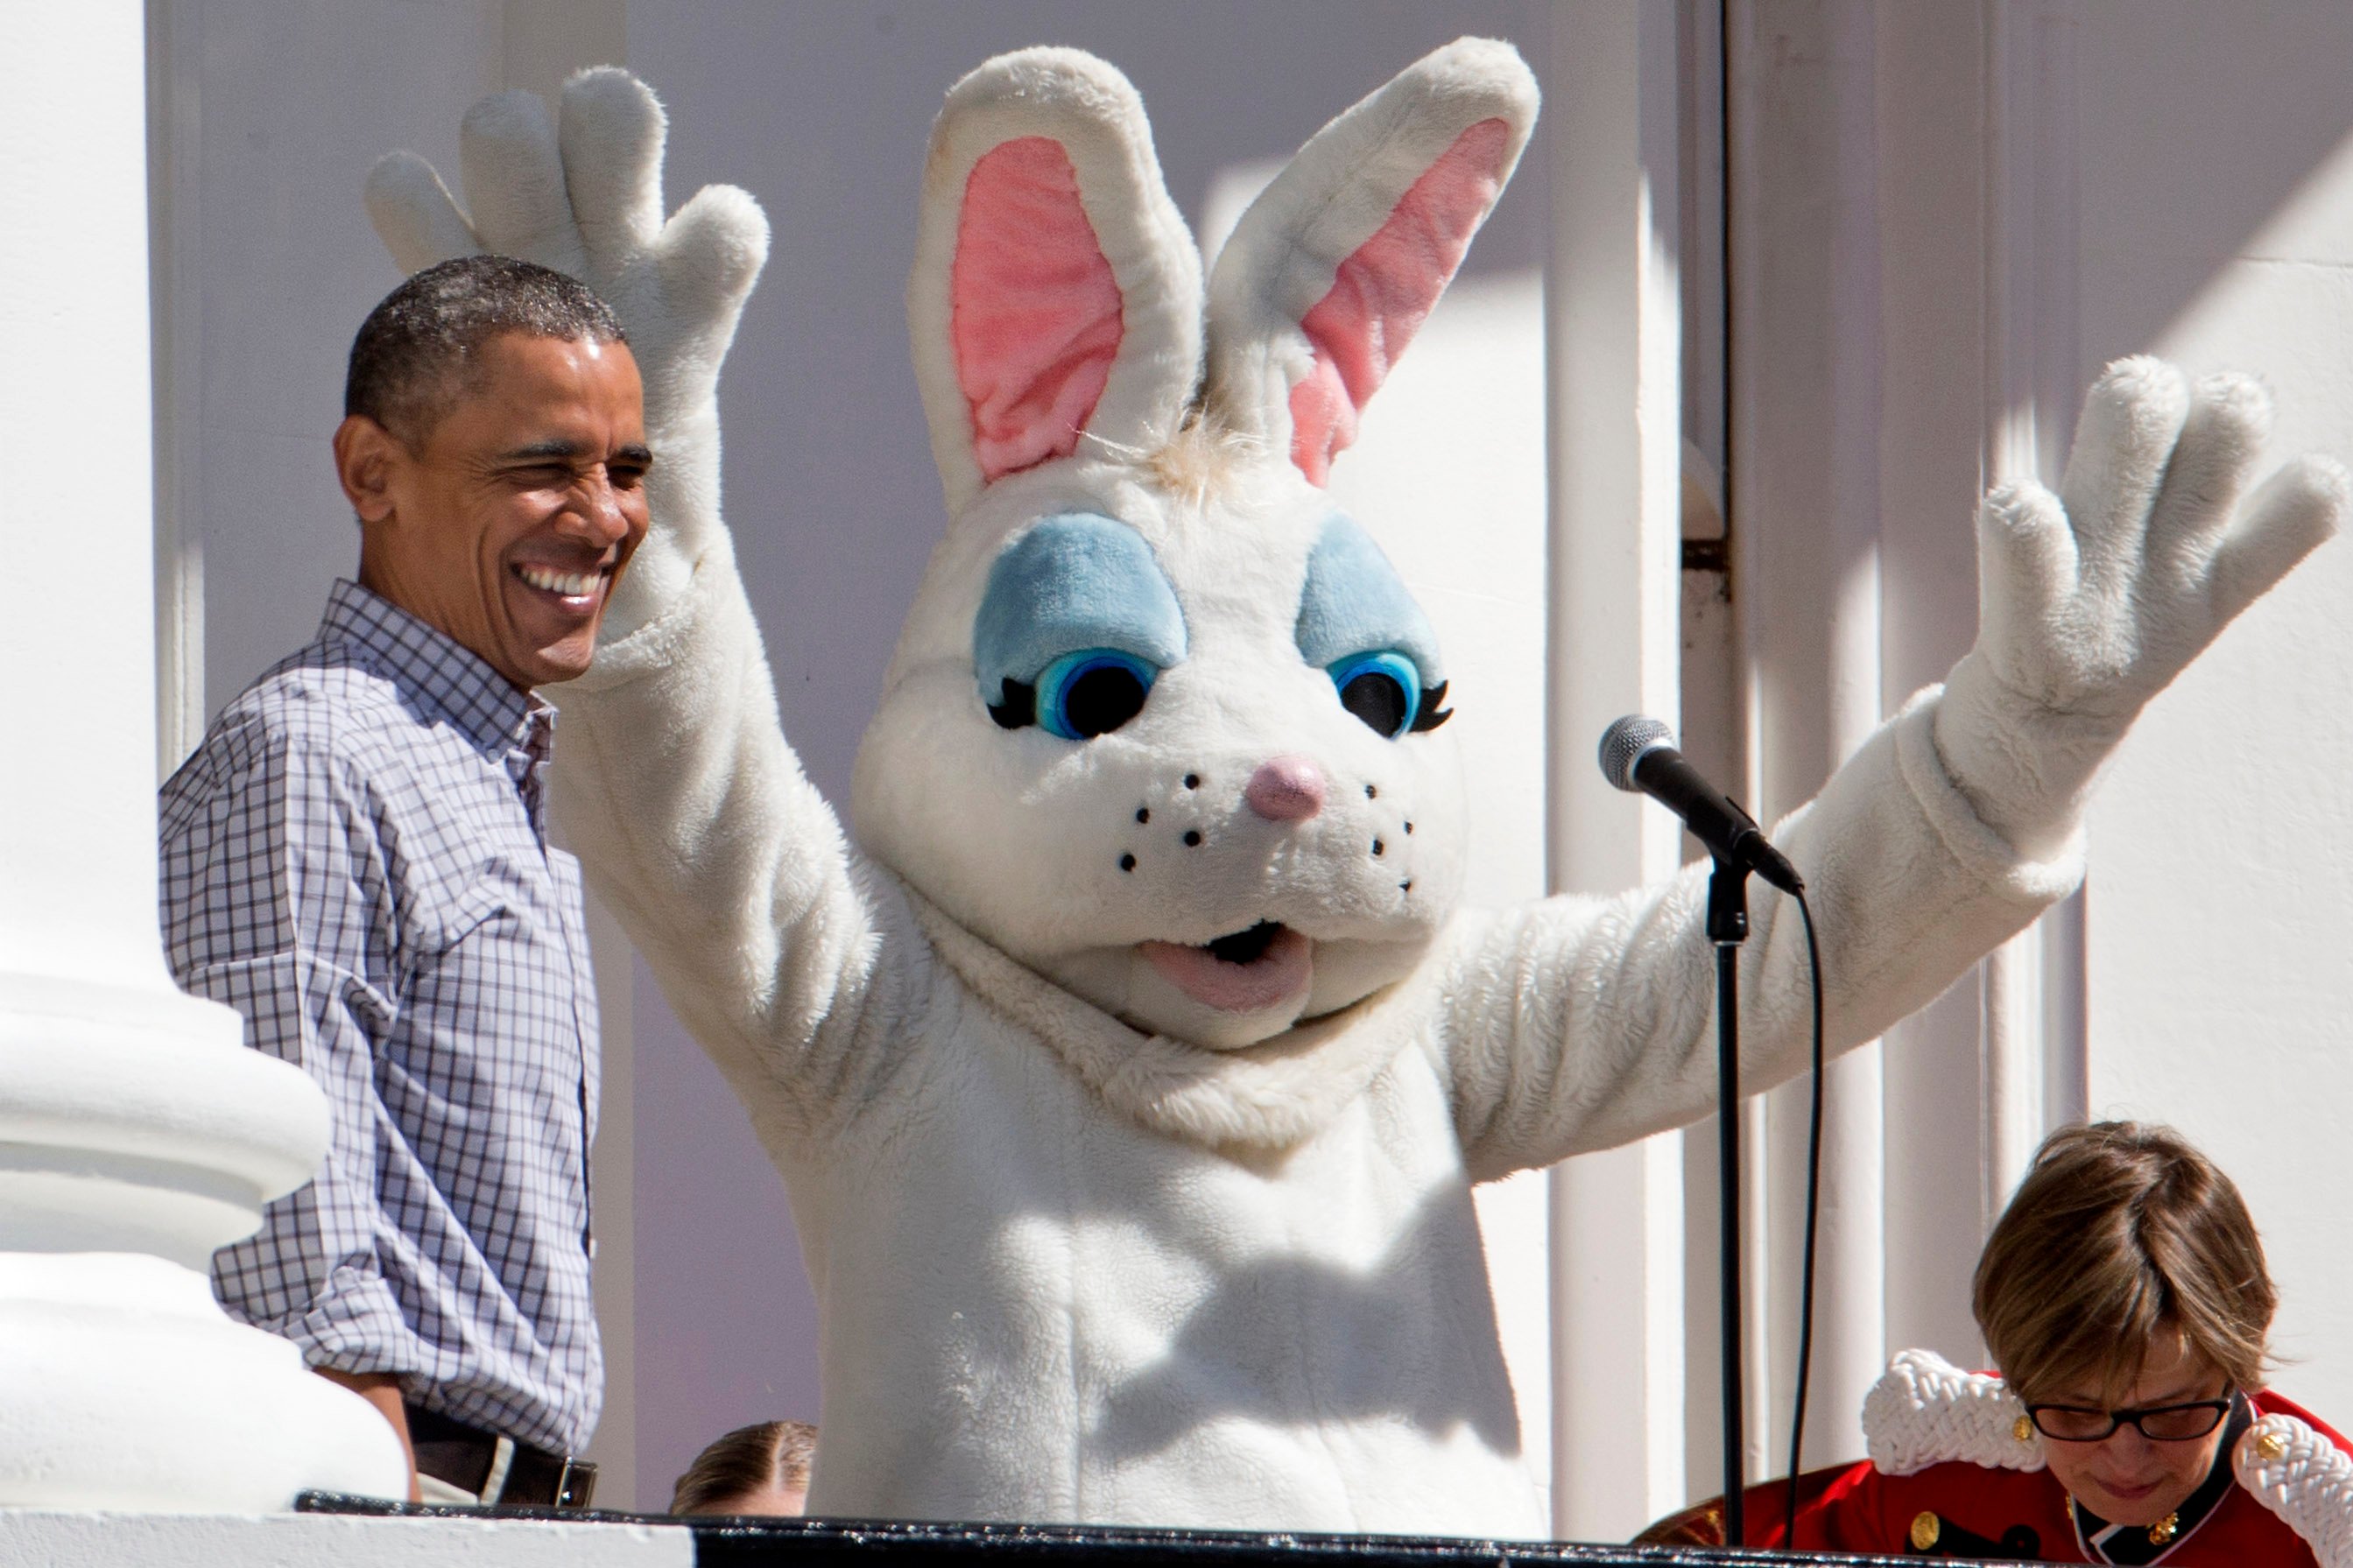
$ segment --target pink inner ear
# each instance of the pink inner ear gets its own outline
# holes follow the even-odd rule
[[[1499,117],[1474,123],[1409,188],[1381,228],[1340,264],[1332,288],[1300,321],[1314,351],[1314,368],[1290,390],[1293,462],[1314,484],[1324,485],[1334,456],[1355,441],[1360,411],[1385,380],[1453,276],[1475,231],[1500,193],[1502,171],[1509,152],[1510,127]]]
[[[1071,452],[1103,393],[1123,337],[1122,300],[1113,270],[1082,205],[1073,164],[1058,141],[1034,136],[1008,141],[977,160],[967,180],[951,270],[952,338],[958,384],[972,415],[974,452],[987,482]]]

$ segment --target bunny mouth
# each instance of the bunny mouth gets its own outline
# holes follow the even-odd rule
[[[1163,977],[1190,999],[1222,1012],[1257,1012],[1291,1000],[1307,988],[1312,977],[1314,943],[1303,934],[1276,922],[1264,921],[1196,947],[1154,941],[1138,943],[1138,949]]]

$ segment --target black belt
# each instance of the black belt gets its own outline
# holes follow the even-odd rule
[[[418,1471],[480,1498],[483,1504],[584,1509],[591,1505],[597,1466],[551,1453],[463,1424],[410,1404],[405,1409]]]

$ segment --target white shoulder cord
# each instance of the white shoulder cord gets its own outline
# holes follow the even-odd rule
[[[1965,1461],[1989,1468],[2032,1471],[2045,1467],[2042,1442],[2022,1405],[1999,1377],[1963,1372],[1930,1351],[1912,1350],[1898,1353],[1864,1401],[1862,1421],[1870,1460],[1882,1474],[1905,1477],[1939,1463]]]
[[[2322,1568],[2353,1568],[2353,1459],[2304,1421],[2281,1413],[2261,1416],[2242,1436],[2233,1453],[2234,1472],[2241,1485],[2310,1546]]]

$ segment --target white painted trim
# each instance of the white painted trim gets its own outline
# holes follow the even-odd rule
[[[692,1536],[684,1527],[482,1518],[374,1518],[316,1514],[135,1513],[0,1509],[0,1561],[69,1568],[109,1568],[134,1563],[144,1568],[249,1568],[252,1564],[332,1563],[340,1568],[404,1568],[432,1563],[493,1563],[501,1568],[690,1568],[695,1559]]]
[[[159,781],[175,770],[200,741],[206,720],[201,467],[201,292],[199,268],[201,141],[199,46],[203,0],[149,0],[146,9],[148,107],[148,187],[153,381],[157,765]]]
[[[1985,180],[1983,277],[1986,304],[1983,435],[1985,483],[2037,475],[2053,483],[2063,468],[2079,396],[2076,322],[2077,161],[2074,136],[2074,16],[2052,0],[2008,0],[1987,9],[1983,66]],[[1985,964],[1985,1215],[1989,1230],[2048,1130],[2083,1115],[2087,1097],[2083,939],[2084,900],[2080,891],[1994,954]]]
[[[1877,725],[1883,714],[1879,462],[1879,191],[1874,180],[1877,14],[1868,7],[1733,6],[1726,58],[1731,249],[1730,491],[1736,601],[1746,682],[1754,811],[1768,824],[1803,803]],[[1860,1453],[1859,1407],[1883,1356],[1883,1075],[1879,1045],[1846,1055],[1828,1071],[1809,1458]],[[1767,1097],[1765,1224],[1768,1311],[1752,1323],[1751,1366],[1769,1369],[1769,1398],[1747,1405],[1757,1476],[1782,1473],[1794,1384],[1808,1094],[1802,1079]]]
[[[1966,650],[1973,625],[1968,508],[1982,485],[2028,468],[2055,478],[2075,396],[2072,26],[2065,6],[2037,0],[1923,8],[1736,4],[1728,30],[1733,279],[1729,506],[1753,797],[1767,820],[1803,801],[1882,715]],[[1981,1352],[1968,1310],[1968,1274],[1978,1243],[2048,1125],[2082,1104],[2080,911],[2070,909],[2003,951],[1968,984],[1831,1070],[1810,1464],[1859,1454],[1858,1403],[1896,1333],[1964,1359]],[[1802,1189],[1803,1086],[1771,1096],[1768,1192],[1771,1396],[1756,1419],[1773,1434],[1763,1473],[1785,1468]]]
[[[1672,874],[1681,835],[1672,817],[1606,785],[1593,747],[1611,720],[1638,710],[1675,722],[1681,642],[1681,302],[1673,244],[1679,200],[1676,16],[1673,0],[1643,0],[1639,5],[1565,8],[1554,14],[1549,101],[1556,231],[1547,279],[1552,501],[1549,619],[1548,877],[1553,889],[1609,891]],[[1553,1175],[1555,1531],[1571,1539],[1623,1539],[1683,1502],[1683,1162],[1678,1133],[1567,1163]]]

